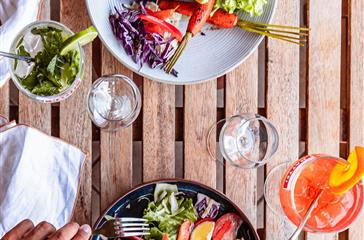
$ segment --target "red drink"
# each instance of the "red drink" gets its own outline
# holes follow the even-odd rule
[[[319,198],[317,207],[313,211],[306,225],[306,231],[335,232],[345,229],[355,220],[363,206],[364,192],[363,186],[361,182],[355,185],[352,189],[341,195],[336,195],[329,190],[328,183],[328,179],[333,168],[338,164],[346,164],[345,161],[332,157],[320,155],[310,155],[298,160],[289,167],[285,174],[281,183],[280,192],[280,199],[281,205],[286,215],[294,224],[298,226],[308,210],[311,204],[315,199],[319,192],[323,191]]]

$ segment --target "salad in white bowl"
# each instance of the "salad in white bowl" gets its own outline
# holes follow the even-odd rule
[[[269,23],[273,15],[276,0],[270,0],[263,4],[250,5],[250,11],[248,5],[243,5],[239,0],[233,3],[238,7],[232,14],[223,9],[227,7],[227,1],[215,2],[222,7],[210,9],[214,14],[206,20],[206,24],[198,24],[199,28],[173,67],[167,73],[166,67],[182,41],[193,15],[201,4],[199,2],[161,1],[107,0],[109,1],[86,0],[90,17],[99,34],[102,41],[107,48],[122,64],[146,78],[166,83],[180,84],[197,83],[221,76],[234,68],[248,57],[259,44],[264,36],[240,29],[241,21],[251,21],[263,23]],[[178,7],[169,6],[176,3]],[[221,19],[221,15],[229,17]],[[258,10],[261,5],[262,11]],[[248,26],[252,28],[253,24]],[[128,30],[127,26],[132,28]]]

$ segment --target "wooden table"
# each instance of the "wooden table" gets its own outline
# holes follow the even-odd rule
[[[280,162],[296,159],[304,154],[320,152],[345,157],[354,145],[364,145],[364,39],[362,33],[364,26],[364,0],[343,1],[337,0],[280,0],[274,18],[274,23],[293,25],[308,25],[312,30],[306,47],[299,47],[274,40],[265,40],[255,52],[239,67],[225,76],[202,84],[186,86],[176,86],[161,84],[145,79],[130,71],[117,62],[99,41],[85,48],[87,59],[86,71],[82,85],[73,96],[64,102],[52,105],[37,103],[18,93],[10,82],[0,89],[0,114],[31,125],[80,147],[89,154],[82,178],[81,190],[74,219],[82,223],[93,223],[104,209],[125,191],[142,182],[160,178],[181,177],[199,181],[222,191],[239,205],[258,229],[262,239],[283,240],[287,230],[264,204],[262,197],[262,186],[267,172]],[[230,166],[224,168],[209,160],[205,142],[208,129],[218,120],[230,115],[245,112],[256,112],[267,117],[275,124],[280,134],[279,151],[264,169],[240,170]],[[132,127],[115,133],[101,132],[92,126],[85,109],[85,98],[93,80],[102,74],[121,73],[133,78],[140,88],[143,96],[143,107],[139,117]],[[86,28],[90,23],[84,1],[70,0],[53,0],[45,3],[44,17],[59,20],[75,31]],[[322,235],[307,234],[307,239],[341,239],[364,240],[364,217],[346,232],[338,234]]]

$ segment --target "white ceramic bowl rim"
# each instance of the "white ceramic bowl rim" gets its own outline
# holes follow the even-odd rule
[[[204,82],[220,77],[227,73],[231,71],[241,64],[257,49],[262,40],[263,40],[264,36],[260,35],[255,38],[253,43],[253,47],[251,47],[244,57],[240,59],[228,68],[220,70],[216,72],[210,72],[209,74],[194,80],[188,80],[180,79],[172,80],[161,76],[158,78],[157,74],[149,74],[143,71],[143,68],[141,71],[137,71],[131,58],[129,56],[127,57],[131,59],[126,59],[124,55],[118,55],[119,49],[113,49],[113,45],[110,41],[109,36],[104,36],[100,33],[105,31],[99,28],[106,26],[104,25],[100,26],[98,17],[92,14],[93,10],[92,4],[92,0],[86,0],[86,3],[90,18],[93,24],[99,32],[99,36],[104,45],[115,58],[125,66],[129,69],[146,78],[163,83],[178,85],[186,85]],[[269,0],[273,2],[273,4],[271,7],[271,11],[267,13],[267,21],[269,24],[272,20],[276,9],[278,0]],[[104,3],[107,5],[110,0],[107,0],[108,3]],[[149,68],[149,66],[145,66],[143,67]],[[104,20],[108,23],[107,19]]]

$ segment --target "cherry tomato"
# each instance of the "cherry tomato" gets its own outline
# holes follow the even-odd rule
[[[215,236],[213,236],[213,240],[219,240],[223,239],[224,235],[228,232],[231,226],[232,222],[230,220],[226,220],[228,221],[225,221],[223,225],[217,232]]]

